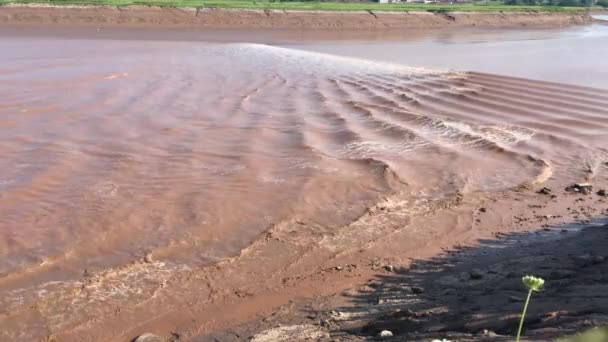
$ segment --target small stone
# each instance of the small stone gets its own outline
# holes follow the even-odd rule
[[[409,317],[416,317],[416,313],[409,309],[404,311],[401,310],[401,309],[397,309],[393,312],[392,316],[396,318]]]
[[[493,331],[485,329],[484,329],[479,332],[480,337],[481,336],[488,337],[495,337],[498,335]]]
[[[425,317],[429,317],[433,315],[433,311],[431,310],[426,310],[422,312],[421,312],[416,315],[418,317],[424,318]]]
[[[449,296],[453,295],[455,291],[452,289],[447,289],[443,290],[441,294],[444,296]]]
[[[359,294],[359,290],[356,288],[352,288],[354,289],[349,289],[342,292],[342,295],[348,297],[354,297],[358,295]]]
[[[478,270],[475,270],[475,269],[470,272],[470,278],[476,280],[481,279],[483,277],[483,273]]]
[[[382,286],[383,284],[382,282],[376,281],[370,281],[367,285],[372,288],[378,288]]]
[[[181,336],[179,332],[171,332],[171,336],[170,339],[166,342],[177,342],[181,341]]]
[[[334,269],[338,271],[340,271],[344,268],[340,266],[336,266]]]
[[[565,191],[570,192],[574,192],[584,194],[586,195],[591,193],[593,187],[591,184],[587,183],[577,183],[566,187]]]
[[[337,319],[339,319],[343,317],[344,315],[344,313],[339,311],[333,310],[330,313],[332,318]]]
[[[150,333],[144,333],[136,338],[134,341],[135,342],[164,342],[164,339],[161,337],[157,335]]]
[[[411,287],[410,288],[412,292],[412,293],[416,294],[420,294],[424,292],[424,290],[420,287],[413,286]]]
[[[392,332],[388,330],[383,330],[376,336],[380,339],[387,339],[394,336]]]
[[[573,185],[567,187],[566,186],[565,191],[570,192],[579,192],[579,189]]]
[[[145,263],[152,263],[153,261],[152,255],[153,254],[149,253],[145,255],[143,259]]]
[[[547,187],[544,187],[537,192],[540,194],[548,195],[551,194],[551,189]]]
[[[608,195],[606,191],[607,190],[601,189],[597,192],[598,197],[599,196],[606,197],[608,197]]]
[[[387,272],[394,272],[395,269],[393,265],[385,265],[384,268]]]
[[[559,311],[553,311],[544,314],[541,316],[542,321],[545,322],[549,320],[553,320],[558,318],[560,313]]]
[[[508,298],[510,302],[522,302],[523,300],[522,298],[515,296],[509,296]]]
[[[584,267],[589,265],[592,261],[592,258],[590,254],[583,254],[585,255],[581,255],[573,257],[575,264],[580,267]]]
[[[591,260],[592,264],[597,264],[601,263],[606,259],[602,256],[593,256]]]
[[[483,213],[487,212],[487,209],[484,207],[480,208],[479,211]]]

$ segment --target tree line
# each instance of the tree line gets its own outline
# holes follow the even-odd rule
[[[522,5],[537,6],[548,5],[555,6],[578,7],[584,7],[599,6],[603,7],[608,8],[608,0],[504,0],[504,4],[509,5]]]

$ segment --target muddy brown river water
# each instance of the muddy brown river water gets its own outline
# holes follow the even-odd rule
[[[448,208],[462,199],[538,185],[550,180],[593,180],[608,158],[608,26],[593,26],[553,30],[444,32],[404,38],[392,37],[310,37],[305,34],[241,33],[165,32],[156,37],[152,31],[80,31],[1,28],[0,34],[0,336],[7,340],[34,340],[59,333],[87,331],[98,315],[109,315],[113,308],[146,302],[160,288],[197,270],[240,255],[274,229],[296,222],[305,233],[292,229],[280,232],[297,245],[322,245],[338,254],[362,247],[355,234],[350,246],[345,232],[338,245],[335,233],[359,220],[372,207],[390,197],[390,207],[401,214],[405,226],[410,217],[433,210]],[[367,228],[383,222],[367,221]],[[189,292],[187,286],[172,294]]]

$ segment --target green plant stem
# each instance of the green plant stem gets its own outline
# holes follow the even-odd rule
[[[516,339],[516,342],[519,342],[520,340],[521,333],[523,326],[525,317],[530,299],[533,291],[530,289],[528,293],[527,298],[525,302],[520,321]]]

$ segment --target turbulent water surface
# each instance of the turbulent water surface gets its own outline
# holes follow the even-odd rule
[[[608,89],[608,68],[604,67],[604,61],[608,53],[608,16],[597,15],[598,23],[591,25],[553,29],[509,29],[471,29],[445,30],[437,32],[410,33],[409,39],[391,39],[390,34],[385,38],[381,35],[369,37],[359,37],[357,41],[332,39],[332,35],[326,35],[326,42],[291,42],[285,45],[293,48],[400,63],[415,66],[447,68],[491,73]]]
[[[10,38],[0,39],[0,305],[2,313],[17,313],[38,301],[57,302],[78,295],[61,289],[91,272],[120,268],[136,260],[161,260],[162,264],[150,264],[156,279],[165,273],[212,263],[237,254],[274,225],[286,220],[313,220],[327,228],[347,225],[386,194],[400,192],[402,209],[412,214],[451,198],[507,190],[544,181],[551,176],[581,175],[581,163],[591,172],[608,159],[608,91],[483,74],[426,69],[258,44],[113,40]],[[123,275],[104,298],[137,298],[149,278]],[[0,323],[17,335],[21,328],[7,316],[0,317]],[[60,316],[49,316],[49,325],[62,325]],[[94,299],[66,301],[75,308]]]

